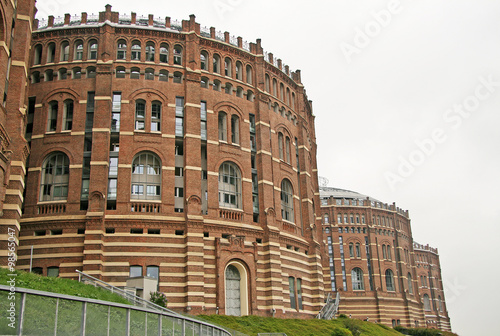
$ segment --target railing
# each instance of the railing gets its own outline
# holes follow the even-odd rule
[[[225,209],[219,209],[219,218],[226,219],[234,221],[242,221],[243,219],[243,213],[238,211],[233,211]]]
[[[338,310],[340,299],[340,294],[341,293],[337,292],[335,300],[331,297],[330,293],[328,293],[328,295],[325,306],[324,306],[316,317],[318,319],[330,320],[331,319],[335,316]]]
[[[122,304],[22,288],[16,287],[14,293],[12,287],[0,285],[0,311],[7,312],[0,321],[0,335],[55,335],[67,336],[94,335],[166,335],[179,336],[183,335],[204,336],[232,336],[227,330],[209,323],[176,314]]]
[[[284,333],[259,333],[256,335],[261,336],[288,336]]]
[[[38,205],[38,214],[53,214],[64,213],[66,210],[66,204],[54,203],[56,204],[50,204]]]
[[[156,213],[160,213],[161,205],[157,203],[141,203],[137,202],[139,203],[131,203],[131,212],[139,212]]]

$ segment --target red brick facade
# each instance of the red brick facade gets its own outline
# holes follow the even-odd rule
[[[414,242],[412,236],[409,214],[395,205],[386,204],[354,192],[335,188],[321,187],[320,191],[324,241],[328,255],[323,260],[326,289],[340,292],[340,301],[339,312],[356,318],[379,322],[390,326],[399,325],[407,327],[425,327],[451,330],[450,322],[446,308],[437,250]]]
[[[314,317],[320,310],[328,293],[341,292],[340,313],[385,323],[450,328],[445,306],[437,250],[413,244],[408,213],[370,200],[321,196],[321,209],[316,160],[316,141],[311,102],[307,98],[298,69],[296,73],[262,49],[260,39],[254,43],[200,27],[193,16],[181,22],[136,16],[121,16],[109,7],[98,15],[65,16],[60,23],[52,17],[30,29],[34,11],[33,1],[18,1],[16,9],[2,6],[0,52],[0,90],[8,91],[1,112],[0,178],[5,187],[0,190],[2,267],[7,264],[7,230],[14,230],[19,243],[17,269],[30,269],[45,275],[76,278],[75,268],[117,286],[124,286],[129,276],[157,276],[159,290],[167,295],[169,308],[192,313],[248,314],[283,317]],[[422,297],[430,296],[430,310],[425,310]],[[388,290],[386,270],[391,270],[393,282]],[[14,19],[16,32],[11,43],[10,22]],[[433,281],[429,286],[420,281],[424,273]],[[353,269],[361,275],[353,289]]]

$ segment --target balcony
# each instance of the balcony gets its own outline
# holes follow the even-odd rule
[[[131,203],[131,212],[155,213],[160,213],[161,208],[161,204],[157,203],[149,203],[137,202],[135,203]]]
[[[54,203],[50,204],[46,204],[38,205],[37,209],[37,213],[40,215],[51,214],[56,214],[65,213],[66,211],[66,204],[64,203]]]
[[[233,221],[243,221],[243,213],[239,211],[235,211],[227,209],[219,209],[219,218],[228,220]]]

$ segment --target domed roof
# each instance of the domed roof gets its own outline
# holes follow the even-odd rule
[[[370,201],[380,202],[380,201],[376,199],[366,195],[353,191],[338,188],[332,187],[321,187],[319,188],[320,194],[320,198],[328,198],[332,196],[335,198],[354,199],[362,199],[366,200],[368,197]]]

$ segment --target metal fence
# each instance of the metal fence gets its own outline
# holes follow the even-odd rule
[[[170,313],[146,308],[79,297],[15,287],[0,285],[0,335],[15,335],[38,336],[44,335],[65,336],[136,336],[181,336],[185,335],[194,336],[232,336],[227,330],[209,323]]]
[[[259,333],[256,335],[261,336],[288,336],[284,333]]]

